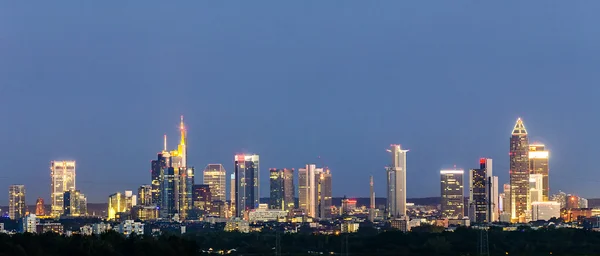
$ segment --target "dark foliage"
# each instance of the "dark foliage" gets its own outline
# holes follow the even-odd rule
[[[111,232],[98,236],[75,236],[67,237],[49,233],[38,235],[30,234],[0,235],[0,255],[44,256],[49,255],[75,255],[90,256],[99,255],[132,256],[175,255],[179,256],[194,255],[209,255],[209,251],[216,252],[221,250],[230,251],[231,255],[275,255],[276,238],[278,234],[273,231],[246,234],[234,232],[200,232],[188,233],[182,236],[166,235],[155,237],[134,235],[127,237]],[[347,248],[350,255],[478,255],[478,239],[481,231],[459,227],[455,232],[442,232],[438,227],[424,226],[415,232],[408,233],[394,232],[377,232],[368,225],[357,233],[336,235],[316,235],[311,233],[285,234],[279,233],[282,255],[307,255],[311,252],[316,255],[327,255],[333,252],[338,255]],[[519,231],[509,232],[493,229],[489,231],[489,247],[491,255],[597,255],[600,250],[600,233],[578,229],[562,229],[550,228],[535,230],[519,227]]]

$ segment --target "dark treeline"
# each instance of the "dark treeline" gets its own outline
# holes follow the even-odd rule
[[[481,232],[473,229],[460,228],[453,232],[445,232],[433,227],[421,227],[409,233],[391,232],[378,233],[374,230],[363,230],[358,233],[337,235],[315,235],[302,232],[295,234],[279,234],[272,232],[248,233],[205,232],[191,233],[180,236],[175,235],[123,237],[119,234],[111,232],[98,236],[83,236],[75,235],[68,237],[49,233],[38,235],[30,234],[0,235],[0,255],[36,256],[49,255],[79,255],[83,256],[102,255],[132,255],[136,256],[169,255],[185,256],[190,255],[207,255],[210,247],[214,251],[236,249],[229,255],[274,255],[278,239],[282,255],[310,255],[309,251],[324,255],[332,253],[346,255],[479,255],[478,251]],[[519,231],[505,232],[498,230],[490,230],[488,234],[490,255],[584,255],[600,255],[600,233],[591,231],[571,229],[543,229],[534,231],[525,228]]]

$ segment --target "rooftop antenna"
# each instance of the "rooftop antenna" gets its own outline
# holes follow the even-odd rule
[[[168,135],[164,134],[164,140],[163,151],[167,151],[167,136]]]

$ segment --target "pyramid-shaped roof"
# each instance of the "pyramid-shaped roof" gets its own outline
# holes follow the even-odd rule
[[[513,129],[512,134],[513,135],[527,135],[527,132],[523,122],[521,119],[522,118],[518,118],[516,123]]]

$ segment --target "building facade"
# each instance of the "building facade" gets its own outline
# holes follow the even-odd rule
[[[529,147],[529,151],[528,155],[529,157],[530,175],[541,175],[542,177],[541,185],[542,193],[542,197],[539,201],[548,201],[550,196],[549,191],[549,151],[545,150],[545,145],[541,144],[530,144]]]
[[[164,139],[164,144],[163,151],[158,154],[157,160],[153,160],[151,165],[152,187],[151,191],[152,199],[152,204],[159,207],[159,214],[161,218],[170,219],[177,215],[180,219],[185,219],[192,208],[192,193],[194,182],[194,168],[187,165],[187,130],[182,115],[179,128],[180,132],[180,141],[176,150],[167,151],[166,135]]]
[[[137,196],[133,195],[133,191],[125,191],[125,193],[118,192],[113,194],[109,196],[108,205],[108,216],[107,220],[111,220],[116,219],[117,215],[125,213],[129,213],[133,207],[137,205]]]
[[[45,206],[44,203],[44,199],[40,197],[36,200],[36,207],[35,214],[38,216],[45,216],[46,214]]]
[[[393,218],[401,217],[406,215],[406,154],[409,150],[403,150],[400,145],[391,145],[387,151],[391,153],[392,156],[391,163],[386,169],[387,173],[387,205],[386,210],[388,217]]]
[[[317,175],[322,172],[322,168],[316,168],[316,164],[308,164],[303,168],[298,169],[298,194],[299,202],[298,208],[304,210],[309,217],[317,217],[317,196],[316,192],[317,182]]]
[[[230,217],[236,215],[236,204],[235,200],[236,196],[235,195],[236,187],[235,173],[232,173],[230,176],[230,196],[229,194],[230,200]]]
[[[497,178],[493,176],[492,163],[492,159],[482,158],[480,160],[480,165],[479,169],[471,169],[469,175],[469,185],[470,189],[469,194],[469,217],[472,223],[488,223],[497,220],[498,216],[496,216],[498,197],[498,189],[493,187],[497,182]]]
[[[51,172],[51,216],[58,217],[62,215],[64,211],[64,205],[63,201],[64,197],[64,192],[72,190],[76,190],[76,161],[52,161],[50,166]]]
[[[212,194],[212,200],[226,202],[226,171],[222,164],[208,164],[205,169],[203,175],[204,184],[208,185],[210,186],[210,190]]]
[[[464,170],[440,170],[441,184],[441,217],[449,219],[460,219],[464,217]]]
[[[210,186],[205,184],[197,184],[193,186],[193,207],[195,211],[195,215],[199,217],[199,216],[203,216],[207,215],[210,211],[212,199],[212,192]]]
[[[63,216],[68,216],[72,217],[83,216],[87,215],[87,201],[82,193],[78,190],[73,190],[64,192],[63,203]]]
[[[259,187],[259,183],[260,179],[259,174],[259,155],[254,154],[252,155],[246,154],[248,155],[235,155],[234,162],[235,170],[234,170],[236,185],[235,195],[236,211],[236,217],[243,217],[245,212],[257,208],[260,200]]]
[[[509,174],[510,178],[511,191],[511,204],[510,206],[512,218],[512,222],[525,222],[528,207],[529,185],[529,146],[528,135],[523,122],[519,117],[515,125],[510,138],[510,149],[509,154],[510,162],[509,166],[510,170]]]
[[[332,208],[332,176],[330,171],[328,168],[324,168],[324,170],[318,174],[317,190],[316,192],[317,198],[316,203],[317,201],[317,217],[320,219],[331,219],[333,215]]]
[[[546,201],[542,202],[533,202],[532,205],[532,221],[536,221],[541,220],[547,221],[551,219],[552,218],[560,218],[561,209],[560,204],[559,202],[549,201]]]
[[[138,196],[137,194],[138,205],[147,206],[152,206],[153,204],[152,189],[152,185],[141,185],[138,189]]]
[[[295,192],[293,179],[294,179],[293,173],[295,171],[292,169],[276,169],[272,168],[274,169],[270,169],[270,194],[269,209],[277,209],[287,211],[294,209],[294,203],[295,199],[294,192]]]
[[[12,220],[18,220],[24,217],[26,213],[25,193],[25,185],[9,185],[9,218]]]

